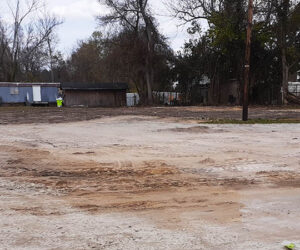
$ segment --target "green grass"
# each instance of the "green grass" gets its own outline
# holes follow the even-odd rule
[[[204,123],[211,124],[295,124],[300,123],[300,119],[250,119],[247,121],[238,120],[230,119],[220,119],[216,120],[210,120]]]

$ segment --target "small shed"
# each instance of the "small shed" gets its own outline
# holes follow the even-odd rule
[[[38,83],[6,82],[0,82],[0,104],[46,104],[55,103],[57,98],[60,85],[59,83]]]
[[[64,102],[65,106],[73,106],[96,107],[115,107],[126,106],[126,92],[128,88],[128,83],[62,83],[61,88],[63,92],[64,98]]]

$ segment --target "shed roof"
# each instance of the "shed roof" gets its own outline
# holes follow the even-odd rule
[[[128,84],[126,83],[61,83],[61,88],[64,90],[124,90],[128,89]]]
[[[49,87],[60,87],[60,83],[42,83],[34,82],[36,83],[24,82],[0,82],[0,87],[30,87],[34,86]]]

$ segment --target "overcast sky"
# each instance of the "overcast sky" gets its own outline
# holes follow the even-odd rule
[[[97,23],[94,17],[100,14],[106,13],[107,9],[99,4],[97,0],[45,0],[48,6],[48,9],[53,13],[64,19],[64,23],[58,30],[60,42],[59,47],[64,54],[68,54],[76,45],[77,41],[89,37],[97,27]],[[164,5],[162,0],[151,0],[152,8],[160,24],[160,31],[169,38],[170,44],[175,51],[180,49],[187,38],[186,32],[186,28],[182,27],[178,27],[178,22],[172,18],[168,17],[168,13]]]

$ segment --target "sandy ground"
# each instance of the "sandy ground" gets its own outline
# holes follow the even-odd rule
[[[55,124],[43,123],[0,125],[0,249],[273,249],[283,249],[284,242],[294,242],[300,248],[300,124],[248,125],[200,125],[196,122],[170,119],[162,119],[155,116],[125,115],[93,120]]]

